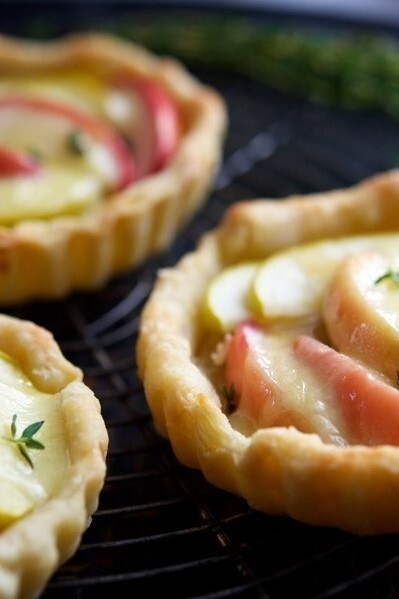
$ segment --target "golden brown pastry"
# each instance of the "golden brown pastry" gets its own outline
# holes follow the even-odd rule
[[[73,290],[94,289],[105,283],[112,275],[122,272],[168,246],[185,223],[204,201],[219,161],[226,117],[224,104],[219,95],[193,78],[180,64],[169,58],[158,58],[136,45],[106,35],[81,33],[54,41],[38,42],[0,37],[0,195],[0,305],[18,303],[34,298],[61,297]]]
[[[0,412],[0,594],[3,599],[26,599],[37,596],[57,567],[75,551],[97,505],[105,474],[105,457],[108,439],[98,400],[82,381],[82,372],[65,359],[51,334],[30,322],[0,314],[0,386],[2,398]]]
[[[137,349],[138,368],[157,429],[170,440],[177,457],[188,466],[201,469],[208,481],[245,498],[252,507],[273,514],[285,514],[309,524],[338,527],[358,533],[398,532],[399,472],[399,317],[399,172],[393,171],[373,177],[349,189],[277,201],[265,200],[242,202],[230,207],[219,227],[204,236],[196,250],[182,259],[176,267],[162,271],[143,313]]]

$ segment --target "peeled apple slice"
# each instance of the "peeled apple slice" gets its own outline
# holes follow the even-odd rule
[[[394,234],[385,234],[344,238],[335,240],[327,240],[294,247],[274,255],[264,261],[253,280],[249,293],[251,304],[256,315],[266,321],[284,319],[306,318],[320,311],[324,291],[342,260],[353,253],[367,249],[380,249],[384,252],[393,253],[399,246],[399,237]]]
[[[205,300],[203,312],[203,317],[207,327],[216,331],[222,332],[230,330],[236,324],[251,317],[251,313],[247,303],[247,294],[252,280],[258,268],[258,263],[244,263],[237,266],[226,269],[213,279],[208,288]]]

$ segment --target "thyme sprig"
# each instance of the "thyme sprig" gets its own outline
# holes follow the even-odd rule
[[[397,84],[399,71],[399,45],[394,37],[381,33],[370,33],[369,29],[357,29],[353,32],[319,31],[314,28],[282,25],[267,19],[255,19],[250,14],[247,18],[230,11],[213,11],[210,16],[190,9],[189,13],[173,11],[173,16],[157,19],[151,18],[116,18],[106,27],[110,32],[146,46],[159,54],[173,55],[193,65],[225,70],[246,76],[274,88],[313,101],[344,108],[356,108],[377,109],[399,120],[399,88]],[[29,19],[24,32],[26,36],[41,39],[51,38],[59,33],[59,24],[56,19]]]
[[[395,118],[399,118],[399,97],[398,88],[395,84],[399,70],[399,48],[397,42],[386,35],[371,34],[367,31],[350,34],[328,34],[284,26],[268,25],[264,22],[224,13],[219,17],[213,14],[210,18],[175,17],[137,24],[128,20],[116,22],[113,28],[121,35],[144,45],[161,54],[172,54],[188,62],[202,66],[220,68],[250,77],[273,88],[315,101],[345,108],[376,108]]]
[[[383,274],[375,280],[375,284],[378,284],[383,281],[388,279],[392,280],[393,283],[399,287],[399,272],[397,271],[388,270]]]
[[[80,157],[85,154],[85,146],[81,131],[79,129],[75,129],[71,131],[67,138],[67,145],[70,152],[75,155]]]
[[[11,435],[10,437],[4,437],[4,439],[16,445],[19,451],[23,457],[32,468],[34,468],[33,463],[27,451],[28,447],[30,449],[42,450],[46,448],[41,442],[33,438],[36,433],[40,430],[44,422],[45,421],[37,421],[27,426],[23,431],[20,437],[17,437],[17,428],[16,426],[17,414],[14,414],[12,418],[12,422],[10,427]]]

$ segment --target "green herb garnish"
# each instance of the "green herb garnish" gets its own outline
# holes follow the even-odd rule
[[[81,131],[79,130],[73,130],[68,136],[67,141],[67,145],[69,150],[74,154],[78,156],[83,156],[85,152],[85,146]]]
[[[33,146],[29,148],[28,149],[27,151],[30,157],[37,161],[39,161],[43,159],[43,154],[40,149],[34,146]]]
[[[237,396],[236,391],[233,384],[231,384],[230,387],[223,386],[222,389],[222,394],[224,399],[226,403],[226,409],[228,414],[230,414],[234,412],[237,407]]]
[[[10,427],[11,437],[3,437],[8,441],[17,445],[19,452],[32,468],[34,468],[32,460],[27,452],[27,448],[32,449],[42,450],[46,447],[40,442],[33,438],[43,425],[44,421],[38,421],[27,426],[23,431],[21,436],[17,437],[16,423],[17,417],[15,413],[12,418],[12,422]]]
[[[399,286],[399,272],[397,271],[388,270],[387,272],[386,272],[375,280],[375,284],[377,284],[383,281],[383,280],[390,279],[395,283],[395,285]]]

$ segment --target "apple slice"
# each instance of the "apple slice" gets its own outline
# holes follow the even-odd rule
[[[85,135],[88,159],[99,173],[109,179],[109,184],[113,190],[121,190],[135,180],[136,170],[133,157],[122,137],[113,130],[108,124],[76,107],[52,99],[14,94],[9,94],[0,97],[0,119],[9,134],[14,131],[18,138],[24,139],[41,124],[41,135],[32,135],[31,143],[34,148],[37,143],[46,143],[46,139],[42,136],[44,131],[54,129],[56,136],[58,130],[64,131],[64,137],[79,132]],[[46,119],[49,119],[49,124],[46,128]],[[25,128],[24,122],[28,124]]]
[[[204,321],[207,327],[216,331],[226,331],[230,330],[237,324],[251,317],[251,313],[247,303],[247,295],[250,284],[258,268],[258,262],[244,263],[224,270],[212,280],[207,290],[202,312]]]
[[[165,88],[155,81],[140,77],[131,77],[121,76],[113,79],[112,83],[117,89],[128,92],[127,114],[123,114],[118,123],[127,137],[132,140],[136,156],[138,176],[142,177],[160,170],[169,162],[177,147],[180,137],[180,117],[177,105]],[[112,106],[112,97],[108,103]]]
[[[254,324],[249,322],[240,324],[236,329],[228,347],[224,378],[227,391],[229,404],[226,409],[231,413],[236,407],[241,420],[247,419],[256,427],[275,426],[279,425],[286,426],[293,424],[293,414],[284,408],[283,389],[279,387],[271,353],[265,352],[265,337],[261,330]]]
[[[381,234],[322,241],[296,246],[278,253],[265,260],[254,279],[250,292],[251,304],[256,314],[266,322],[282,319],[308,318],[320,311],[324,292],[335,271],[342,260],[352,253],[370,248],[386,248],[390,245],[397,247],[397,236],[389,234]]]
[[[295,356],[304,364],[310,368],[324,389],[329,401],[340,411],[348,439],[352,443],[359,443],[367,445],[375,445],[382,444],[399,445],[399,391],[382,380],[375,377],[366,369],[347,356],[339,353],[333,349],[308,336],[300,336],[293,345]]]
[[[102,190],[98,177],[87,169],[77,165],[71,166],[63,166],[56,164],[50,168],[42,169],[39,176],[27,177],[27,176],[0,178],[0,197],[8,199],[0,203],[0,223],[4,225],[12,225],[18,222],[29,219],[40,219],[79,213],[98,202],[102,195]]]
[[[40,165],[34,158],[27,154],[13,150],[0,146],[0,178],[5,177],[24,176],[33,175],[40,171]]]
[[[325,389],[316,382],[311,370],[299,362],[292,349],[294,339],[303,332],[300,328],[278,333],[265,332],[252,322],[246,322],[237,326],[227,348],[226,362],[224,374],[226,407],[228,412],[234,412],[230,418],[237,427],[244,432],[250,432],[259,428],[277,426],[293,426],[303,432],[315,432],[326,442],[342,445],[346,443],[339,429],[339,419],[336,411],[325,402]]]
[[[340,351],[358,359],[372,368],[383,373],[393,382],[397,382],[399,365],[399,286],[388,276],[383,280],[378,281],[385,273],[389,273],[395,266],[389,258],[377,253],[362,252],[345,260],[333,279],[325,297],[323,313],[326,327],[333,345]]]

